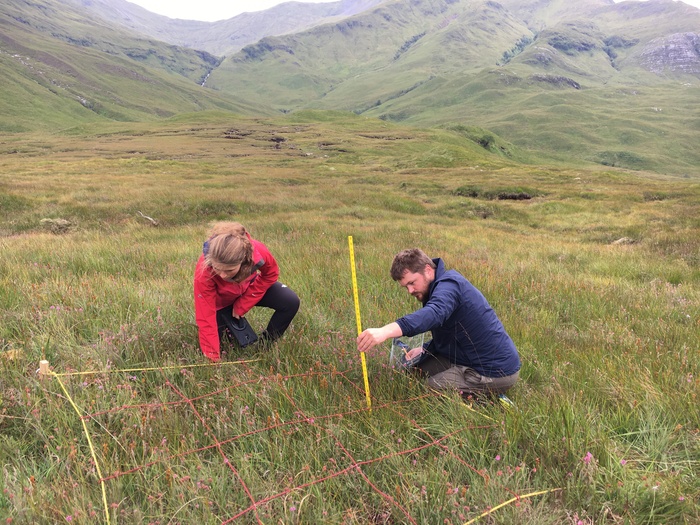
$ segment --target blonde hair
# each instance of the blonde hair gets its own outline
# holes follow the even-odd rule
[[[207,243],[208,247],[206,251],[204,261],[207,267],[211,268],[214,264],[230,266],[241,265],[240,270],[233,280],[241,282],[250,276],[253,270],[253,246],[244,226],[236,222],[219,222],[212,225]]]

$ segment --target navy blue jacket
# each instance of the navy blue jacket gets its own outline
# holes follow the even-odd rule
[[[520,359],[515,345],[496,314],[480,291],[458,272],[454,270],[446,271],[442,259],[433,259],[437,266],[435,270],[435,280],[431,283],[422,308],[397,320],[403,334],[410,337],[430,330],[433,338],[425,349],[432,354],[447,357],[451,362],[472,368],[482,375],[488,377],[502,377],[512,375],[520,369]]]

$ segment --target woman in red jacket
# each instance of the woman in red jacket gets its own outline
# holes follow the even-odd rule
[[[274,341],[284,333],[299,309],[300,301],[295,292],[278,281],[279,268],[275,259],[264,244],[250,236],[241,224],[234,222],[222,222],[214,224],[196,266],[194,280],[195,317],[199,330],[200,347],[205,356],[214,362],[220,360],[220,341],[228,324],[241,318],[254,306],[261,306],[275,310],[266,328],[259,336],[259,341]]]

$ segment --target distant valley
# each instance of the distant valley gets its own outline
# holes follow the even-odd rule
[[[497,155],[520,161],[582,162],[690,177],[700,176],[700,112],[700,10],[673,0],[614,3],[610,0],[582,0],[573,4],[562,0],[363,0],[313,4],[292,3],[214,23],[170,20],[120,0],[9,0],[0,7],[0,66],[6,79],[0,110],[0,131],[19,132],[51,124],[66,127],[96,120],[146,120],[211,109],[263,115],[287,114],[303,109],[343,110],[368,117],[420,127],[441,126]]]

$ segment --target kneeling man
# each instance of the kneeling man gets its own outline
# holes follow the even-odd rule
[[[419,249],[415,248],[402,251],[395,256],[391,269],[391,277],[422,303],[422,308],[383,327],[366,329],[357,338],[358,351],[364,352],[390,338],[409,337],[431,330],[432,340],[421,347],[412,349],[405,355],[407,362],[417,358],[415,368],[426,376],[429,386],[438,390],[458,389],[463,396],[504,393],[517,382],[521,363],[516,347],[503,325],[481,292],[456,270],[446,270],[442,259],[432,259]]]

